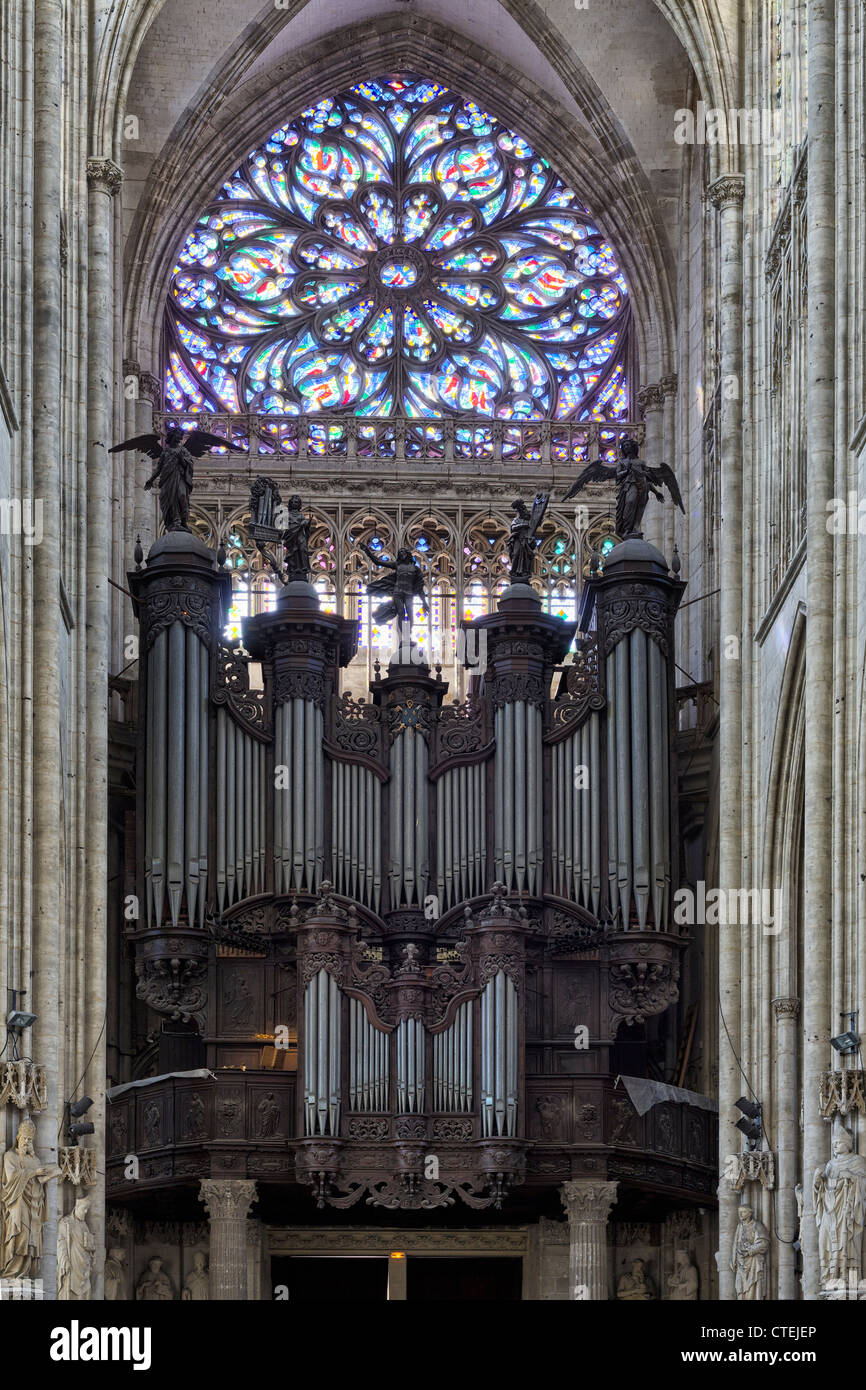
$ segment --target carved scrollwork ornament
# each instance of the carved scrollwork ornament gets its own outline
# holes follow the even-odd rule
[[[264,691],[250,691],[248,661],[221,641],[217,648],[217,678],[211,697],[213,704],[227,704],[240,719],[255,732],[264,732],[266,727]]]
[[[334,743],[344,751],[375,757],[379,756],[381,732],[381,710],[363,699],[357,700],[349,691],[335,698],[333,706],[334,712],[333,731]]]
[[[544,709],[547,702],[547,687],[540,674],[529,672],[506,672],[495,676],[491,685],[491,696],[493,709],[498,710],[510,703],[521,702]]]
[[[439,750],[441,756],[452,756],[477,751],[483,746],[483,708],[476,702],[469,700],[442,706],[437,715]]]
[[[679,997],[678,986],[679,965],[660,961],[643,961],[634,963],[612,964],[609,970],[609,1004],[614,1017],[610,1030],[614,1036],[621,1020],[632,1026],[645,1022],[647,1018],[662,1012]]]
[[[214,644],[213,628],[214,598],[209,588],[200,587],[195,579],[178,575],[171,577],[169,590],[161,589],[148,594],[144,607],[145,650],[149,652],[160,633],[178,622],[191,629],[210,650]]]
[[[280,705],[294,699],[300,699],[309,701],[323,709],[325,696],[324,678],[322,674],[306,670],[297,671],[281,672],[274,682],[273,691],[274,704]]]
[[[207,1002],[207,962],[174,957],[170,959],[143,960],[139,958],[135,962],[136,984],[136,996],[157,1012],[165,1014],[174,1021],[196,1022],[201,1030],[205,1025]]]
[[[631,594],[614,600],[605,608],[604,637],[604,652],[605,658],[621,640],[636,629],[642,630],[657,644],[666,658],[669,654],[668,631],[671,610],[669,604],[644,586],[635,586]]]

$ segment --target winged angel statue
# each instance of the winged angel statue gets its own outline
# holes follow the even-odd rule
[[[614,470],[599,460],[591,463],[579,476],[562,500],[569,500],[591,482],[615,482],[617,488],[616,533],[622,539],[642,536],[641,523],[651,493],[660,501],[664,501],[663,486],[667,488],[676,505],[684,512],[684,506],[675,475],[669,465],[663,464],[653,468],[640,458],[637,441],[625,436],[620,442],[620,459]]]
[[[139,450],[158,462],[155,471],[143,486],[149,490],[158,480],[160,508],[165,531],[189,531],[189,500],[192,489],[195,460],[203,456],[213,448],[224,448],[237,452],[243,452],[243,448],[222,437],[196,430],[186,433],[177,427],[167,430],[164,444],[157,434],[148,434],[132,438],[111,448],[108,453]]]

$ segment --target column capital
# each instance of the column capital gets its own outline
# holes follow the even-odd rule
[[[255,1181],[246,1179],[202,1179],[199,1198],[204,1204],[211,1220],[246,1220],[252,1204],[257,1198]]]
[[[119,192],[123,181],[123,170],[109,158],[92,156],[87,158],[86,165],[86,174],[89,187],[113,197]]]
[[[593,1180],[572,1180],[562,1184],[559,1190],[561,1199],[570,1223],[575,1222],[584,1222],[605,1223],[616,1198],[618,1183],[614,1181],[600,1182]]]
[[[784,1018],[796,1018],[800,1010],[800,1000],[796,997],[777,997],[772,1000],[772,1005],[776,1019],[780,1020]]]
[[[678,390],[678,377],[674,372],[660,379],[658,384],[662,392],[664,397],[676,395]]]
[[[640,407],[645,415],[652,412],[663,410],[665,392],[661,382],[643,386],[638,392],[637,400]]]
[[[707,196],[716,208],[721,209],[742,204],[745,192],[745,175],[740,173],[731,173],[720,176],[707,187]]]

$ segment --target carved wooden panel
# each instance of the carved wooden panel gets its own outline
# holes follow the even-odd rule
[[[220,962],[217,974],[217,1031],[220,1036],[249,1036],[264,1031],[263,983],[262,963],[252,960]]]

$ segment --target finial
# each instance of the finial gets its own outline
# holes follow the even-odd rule
[[[674,546],[671,567],[673,574],[678,575],[681,569],[681,559],[675,542]]]
[[[217,552],[217,565],[221,568],[225,566],[226,558],[226,551],[223,542],[220,542]]]
[[[134,552],[134,559],[136,570],[140,570],[144,556],[141,541],[140,534],[137,534]]]

